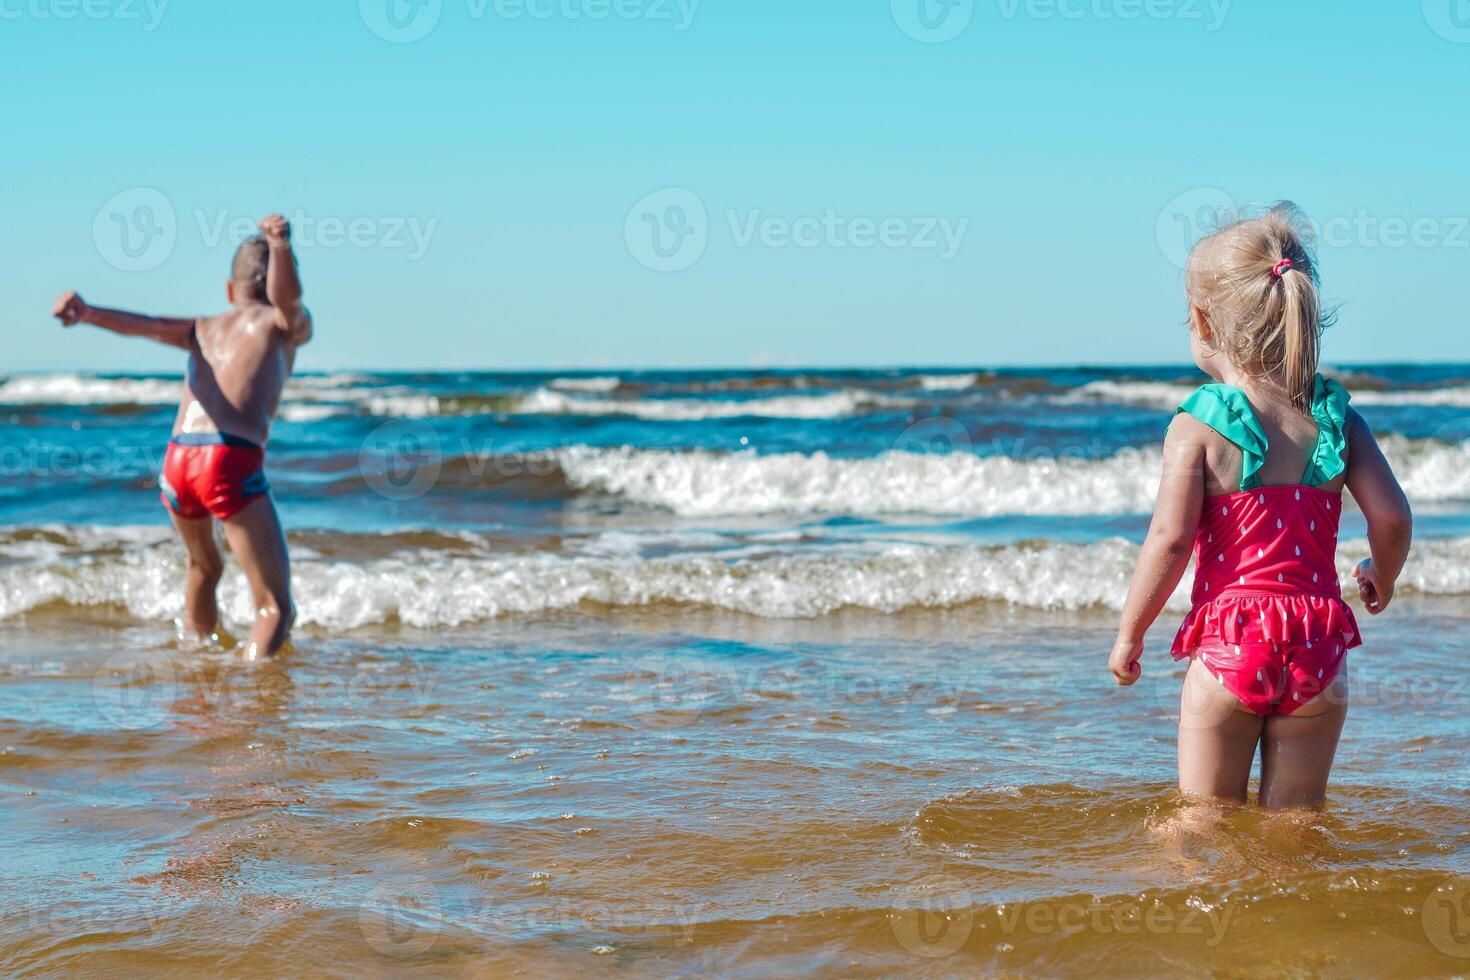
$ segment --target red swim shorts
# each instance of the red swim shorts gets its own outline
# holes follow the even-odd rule
[[[164,503],[176,515],[188,521],[211,516],[225,521],[238,514],[256,498],[268,493],[270,489],[263,470],[264,450],[253,442],[226,434],[180,434],[170,441],[159,483]]]

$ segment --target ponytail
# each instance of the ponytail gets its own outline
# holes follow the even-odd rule
[[[1278,288],[1282,291],[1281,328],[1283,337],[1282,364],[1285,386],[1297,408],[1305,412],[1309,411],[1319,358],[1322,317],[1317,287],[1309,276],[1288,267],[1281,275]]]

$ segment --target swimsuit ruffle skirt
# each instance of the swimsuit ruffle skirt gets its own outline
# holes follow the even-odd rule
[[[1336,549],[1343,495],[1317,489],[1343,473],[1349,395],[1341,385],[1318,375],[1310,407],[1320,432],[1314,452],[1300,485],[1261,487],[1258,474],[1267,453],[1267,438],[1242,391],[1226,384],[1203,385],[1178,408],[1205,424],[1239,448],[1244,458],[1239,492],[1207,498],[1195,546],[1196,576],[1192,596],[1193,607],[1179,629],[1171,652],[1177,661],[1208,650],[1216,655],[1204,658],[1220,680],[1251,708],[1266,714],[1273,705],[1286,714],[1331,680],[1340,669],[1347,649],[1361,645],[1357,622],[1343,595],[1336,569]],[[1236,684],[1226,677],[1239,671],[1247,675]]]

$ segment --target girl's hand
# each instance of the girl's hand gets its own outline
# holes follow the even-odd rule
[[[1143,652],[1143,639],[1131,640],[1119,637],[1114,646],[1109,661],[1109,667],[1118,685],[1123,686],[1131,686],[1137,682],[1141,675],[1141,666],[1139,662]]]
[[[1354,569],[1352,575],[1357,581],[1360,596],[1369,612],[1375,616],[1383,612],[1392,600],[1394,591],[1394,583],[1385,579],[1376,569],[1371,558],[1361,561]]]

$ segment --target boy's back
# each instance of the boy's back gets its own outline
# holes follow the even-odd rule
[[[294,338],[276,325],[277,310],[268,304],[252,303],[220,314],[201,318],[196,321],[184,395],[174,427],[174,433],[226,432],[265,446],[286,383],[294,367],[297,344]]]

